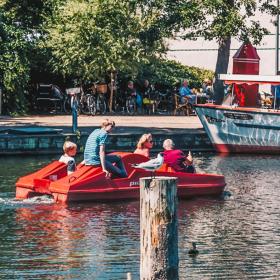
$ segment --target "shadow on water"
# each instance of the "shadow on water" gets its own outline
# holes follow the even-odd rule
[[[15,190],[14,183],[18,177],[39,168],[55,157],[8,157],[0,162],[0,217],[1,221],[0,234],[0,263],[1,279],[125,279],[126,272],[132,272],[133,278],[139,278],[140,247],[139,242],[140,227],[139,222],[139,201],[113,203],[79,203],[67,205],[57,204],[47,197],[34,198],[21,201],[14,201]],[[277,279],[280,273],[280,232],[279,228],[280,216],[279,168],[280,164],[278,157],[268,156],[238,156],[222,157],[215,155],[195,154],[196,167],[201,172],[224,174],[227,182],[226,193],[223,198],[200,198],[179,202],[179,233],[180,279]],[[188,255],[191,241],[197,242],[199,255],[193,258]]]

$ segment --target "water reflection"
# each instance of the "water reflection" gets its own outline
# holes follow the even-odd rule
[[[139,277],[139,205],[138,201],[104,204],[89,203],[85,204],[74,204],[66,206],[54,203],[48,198],[32,199],[19,202],[14,200],[14,183],[17,177],[46,164],[50,159],[49,157],[37,158],[8,158],[0,163],[0,217],[1,221],[0,234],[0,261],[1,279],[125,279],[126,272],[132,272],[134,278]],[[179,201],[179,233],[180,279],[277,279],[280,274],[280,231],[278,226],[280,220],[279,163],[278,157],[268,156],[253,157],[241,156],[220,157],[213,155],[208,156],[197,154],[195,158],[197,169],[204,172],[225,174],[228,194],[225,198],[203,198],[187,201]],[[189,257],[188,250],[192,241],[196,241],[200,254],[195,258]]]
[[[138,247],[139,237],[139,227],[134,224],[139,224],[139,210],[137,201],[123,204],[99,204],[77,205],[66,207],[58,204],[48,205],[37,205],[34,207],[22,207],[15,209],[15,224],[17,225],[13,234],[18,238],[14,242],[14,247],[18,248],[16,253],[20,265],[16,269],[21,271],[21,276],[31,279],[39,274],[48,278],[56,275],[63,274],[62,279],[66,276],[76,280],[82,271],[96,276],[94,279],[111,279],[111,274],[117,279],[121,279],[124,274],[123,267],[128,263],[136,268],[138,265],[139,251]],[[14,269],[13,264],[9,268]],[[119,265],[122,269],[118,270]],[[131,258],[135,259],[131,262]]]

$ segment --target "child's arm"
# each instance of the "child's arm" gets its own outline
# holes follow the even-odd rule
[[[67,173],[68,175],[71,174],[76,171],[76,164],[74,158],[73,160],[69,160],[67,166]]]

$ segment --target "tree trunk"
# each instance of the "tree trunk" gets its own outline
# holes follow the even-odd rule
[[[140,280],[153,280],[157,279],[166,280],[178,280],[178,265],[179,261],[178,254],[178,233],[177,210],[177,178],[167,177],[160,177],[152,178],[140,178],[140,239],[141,247]]]
[[[221,104],[223,100],[224,94],[224,88],[223,81],[219,80],[218,77],[219,74],[226,74],[228,69],[230,55],[231,37],[229,37],[222,40],[219,45],[218,54],[215,71],[214,93],[215,103],[217,104]]]

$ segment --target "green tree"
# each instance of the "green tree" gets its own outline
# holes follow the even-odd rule
[[[66,75],[78,76],[82,80],[91,80],[100,79],[108,71],[117,69],[123,71],[135,73],[140,63],[161,52],[164,48],[163,38],[153,35],[150,27],[154,19],[145,17],[137,7],[135,1],[93,0],[86,1],[70,0],[57,11],[54,21],[50,22],[47,29],[48,34],[45,43],[42,47],[46,46],[52,50],[53,57],[51,62],[55,70]]]
[[[1,0],[0,5],[0,85],[3,91],[4,113],[24,113],[27,108],[27,99],[29,99],[28,87],[31,77],[31,72],[37,72],[39,67],[44,69],[46,65],[41,65],[42,58],[46,52],[39,53],[40,50],[37,46],[38,42],[43,35],[43,24],[47,17],[51,17],[53,11],[64,1],[60,0]],[[35,67],[36,71],[33,70]]]
[[[33,35],[37,37],[42,33],[42,29],[40,28],[44,22],[46,18],[51,17],[53,13],[59,6],[63,4],[66,0],[2,0],[2,6],[5,10],[10,12],[13,16],[13,17],[20,25],[23,28],[32,36]]]
[[[184,79],[188,79],[189,83],[191,87],[201,88],[203,79],[213,79],[214,73],[213,71],[199,68],[197,67],[191,67],[183,65],[175,61],[170,60],[166,59],[154,59],[145,64],[141,65],[137,78],[138,80],[142,80],[147,79],[153,84],[159,84],[163,87],[166,87],[170,89],[175,87],[179,85]]]
[[[262,27],[259,21],[254,19],[254,17],[257,11],[265,11],[264,7],[265,1],[243,0],[201,0],[203,1],[198,1],[203,19],[195,28],[192,28],[193,31],[191,35],[203,36],[207,40],[216,40],[218,44],[218,55],[216,63],[215,74],[216,80],[214,86],[217,104],[222,101],[223,93],[223,83],[217,79],[219,73],[227,73],[230,55],[231,38],[234,37],[243,42],[251,42],[256,45],[260,43],[263,37],[263,35],[268,34],[268,30]],[[260,2],[260,6],[256,5]]]
[[[29,73],[30,67],[28,55],[29,42],[25,38],[25,33],[11,18],[10,14],[4,11],[2,7],[0,7],[0,77],[0,83],[3,93],[3,103],[4,113],[14,112],[16,111],[23,112],[26,104],[25,91],[29,78],[28,71]]]
[[[264,13],[276,14],[278,10],[273,4],[272,0],[204,0],[194,0],[190,1],[180,0],[139,0],[137,4],[150,6],[149,12],[156,10],[161,11],[154,25],[158,27],[168,37],[177,35],[184,39],[195,39],[200,36],[210,41],[215,40],[218,44],[218,56],[216,64],[215,74],[216,78],[218,74],[227,72],[229,61],[231,41],[232,36],[243,42],[250,41],[254,44],[259,44],[264,34],[269,33],[266,29],[262,27],[259,21],[254,18],[257,11]],[[215,88],[217,95],[217,101],[220,102],[222,95],[222,83],[216,79]]]

